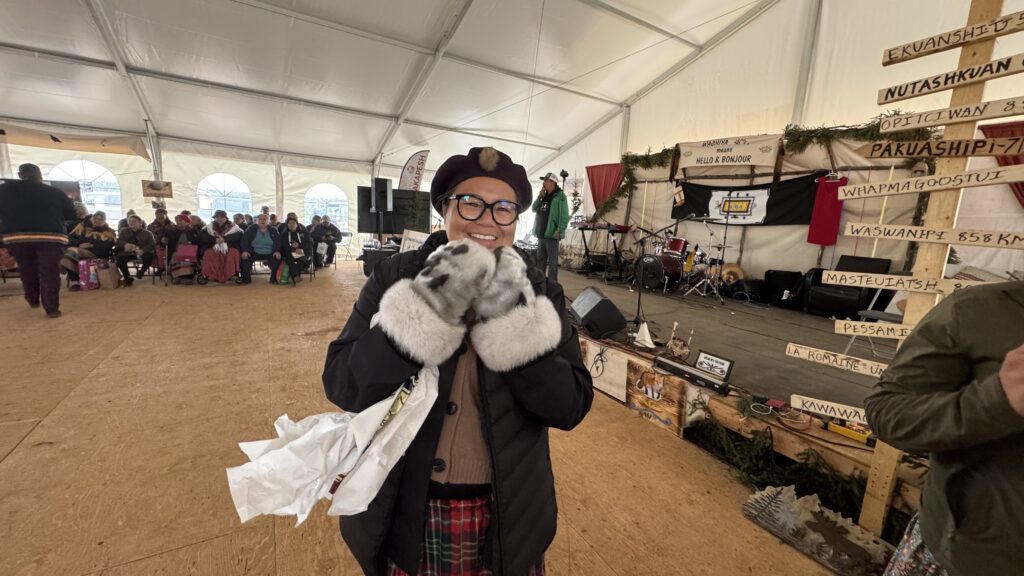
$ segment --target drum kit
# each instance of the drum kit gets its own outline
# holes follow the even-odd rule
[[[640,246],[640,256],[633,265],[627,281],[646,290],[660,290],[664,293],[685,291],[686,295],[697,293],[704,296],[714,295],[721,301],[720,288],[743,277],[742,270],[735,264],[724,265],[725,250],[732,247],[720,241],[704,250],[698,245],[690,246],[690,242],[685,238],[667,234],[669,230],[675,229],[682,220],[678,220],[656,232],[638,228],[642,235],[635,243]],[[684,219],[689,221],[706,223],[719,221],[706,217]],[[717,240],[712,229],[707,228],[713,240]],[[646,250],[648,240],[651,247],[650,252]]]

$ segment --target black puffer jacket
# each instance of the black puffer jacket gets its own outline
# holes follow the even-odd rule
[[[532,267],[529,276],[538,297],[549,297],[560,317],[563,329],[559,346],[549,354],[510,372],[494,373],[479,362],[482,412],[493,465],[492,527],[483,554],[496,576],[525,576],[546,550],[555,536],[557,511],[548,442],[548,426],[568,430],[580,423],[590,408],[593,397],[591,377],[582,360],[578,335],[566,316],[562,288]],[[367,575],[380,575],[382,557],[388,557],[406,572],[416,574],[423,540],[427,497],[433,462],[459,355],[466,349],[465,345],[440,366],[439,397],[403,459],[397,464],[366,512],[340,520],[342,535]],[[413,277],[422,269],[427,256],[448,240],[443,231],[433,234],[418,251],[402,253],[379,262],[364,287],[341,334],[329,347],[322,381],[329,399],[344,410],[360,411],[390,395],[407,378],[422,368],[397,349],[379,326],[369,327],[384,292],[400,279]]]

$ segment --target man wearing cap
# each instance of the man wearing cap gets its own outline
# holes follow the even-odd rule
[[[22,164],[18,171],[20,181],[10,181],[0,186],[0,233],[4,243],[17,261],[25,298],[33,309],[41,304],[49,318],[60,317],[59,302],[60,282],[59,263],[68,242],[66,221],[76,219],[76,211],[70,198],[61,190],[44,184],[40,168],[33,164]]]
[[[347,411],[360,411],[390,396],[398,386],[427,366],[439,368],[438,397],[406,452],[365,512],[340,519],[342,536],[367,575],[446,574],[491,574],[536,576],[544,573],[544,554],[555,534],[557,514],[548,442],[548,427],[569,430],[579,424],[590,409],[593,396],[591,376],[582,361],[577,333],[568,320],[562,288],[529,265],[513,245],[518,217],[532,201],[532,190],[524,168],[489,146],[451,157],[436,171],[431,187],[431,203],[444,218],[444,229],[430,235],[421,247],[378,262],[362,290],[342,333],[329,347],[322,380],[329,400]]]
[[[569,220],[569,214],[567,198],[557,182],[557,176],[549,171],[542,179],[542,189],[537,199],[533,204],[532,209],[536,214],[534,226],[534,233],[538,239],[538,255],[540,266],[546,270],[549,279],[557,281],[559,245],[560,240],[565,234]]]

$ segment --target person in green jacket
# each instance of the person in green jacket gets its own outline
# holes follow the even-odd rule
[[[546,269],[548,278],[557,282],[559,245],[560,241],[565,235],[569,221],[569,215],[568,202],[565,194],[558,185],[556,174],[548,172],[542,179],[542,189],[532,206],[532,211],[536,214],[534,226],[534,233],[538,239],[538,250],[539,266],[542,270]]]
[[[878,438],[906,452],[929,453],[931,466],[926,478],[919,515],[913,519],[885,575],[1005,576],[1024,573],[1024,281],[976,286],[960,290],[942,300],[919,323],[900,348],[866,402],[867,420]]]

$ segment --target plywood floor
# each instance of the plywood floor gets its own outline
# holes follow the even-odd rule
[[[322,395],[319,377],[326,345],[339,331],[364,280],[354,263],[347,263],[294,289],[255,282],[252,286],[162,287],[145,282],[128,289],[63,295],[64,317],[52,321],[24,304],[17,281],[0,286],[0,574],[5,576],[354,575],[361,573],[336,532],[336,522],[319,510],[298,530],[288,518],[262,518],[240,525],[226,488],[224,468],[244,462],[236,442],[270,437],[274,418],[285,412],[296,418],[333,409]],[[687,576],[753,574],[800,576],[827,572],[742,518],[740,507],[749,494],[724,465],[687,443],[633,416],[626,408],[600,394],[588,419],[573,433],[552,433],[553,460],[558,483],[560,521],[558,536],[548,555],[549,574],[598,576],[656,574]]]

